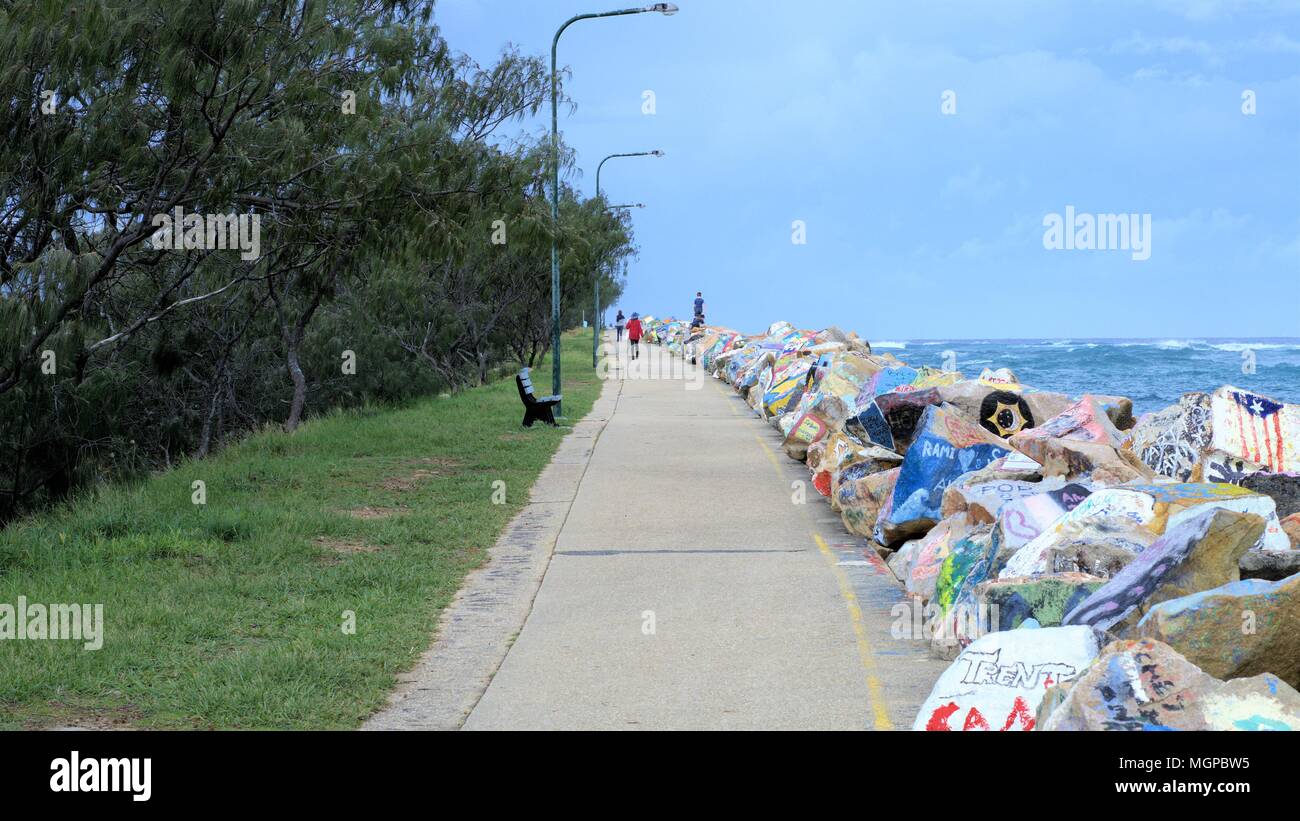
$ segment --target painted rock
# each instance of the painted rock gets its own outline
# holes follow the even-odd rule
[[[1019,630],[987,634],[967,646],[940,677],[922,706],[914,723],[913,730],[945,731],[992,730],[1032,730],[1035,725],[1034,715],[1046,690],[1059,682],[1072,680],[1095,659],[1099,651],[1101,634],[1089,627],[1057,627],[1035,630]]]
[[[1135,484],[1097,490],[1019,550],[1007,564],[1001,575],[1025,575],[1048,572],[1050,558],[1047,552],[1068,540],[1091,532],[1090,525],[1083,520],[1096,517],[1123,517],[1154,535],[1159,535],[1194,515],[1206,505],[1256,514],[1265,519],[1265,529],[1256,547],[1268,550],[1289,550],[1290,544],[1276,516],[1272,499],[1233,485],[1196,483],[1166,483],[1162,484]],[[1130,540],[1140,545],[1132,549],[1141,550],[1142,534],[1134,532],[1109,541],[1122,548]],[[1102,530],[1114,530],[1110,525]]]
[[[1263,519],[1253,514],[1209,506],[1187,521],[1171,528],[1122,570],[1065,616],[1063,624],[1090,625],[1120,633],[1134,626],[1146,612],[1158,603],[1212,588],[1239,579],[1238,563],[1243,554],[1257,541],[1264,528]]]
[[[967,474],[945,490],[941,505],[941,515],[945,517],[959,513],[967,513],[975,523],[994,523],[1002,507],[1010,502],[1061,488],[1064,483],[1062,479],[1052,479],[1041,482],[1006,480],[968,484],[965,477],[977,474]]]
[[[1135,542],[1129,541],[1122,547],[1092,537],[1073,539],[1067,538],[1049,549],[1047,556],[1047,571],[1051,574],[1072,573],[1077,572],[1104,579],[1114,577],[1136,557]],[[1102,538],[1115,538],[1118,532],[1105,533],[1106,522],[1116,525],[1116,530],[1131,537],[1134,530],[1127,520],[1114,520],[1100,519],[1094,532],[1106,534]],[[1141,530],[1136,535],[1147,539],[1147,531]],[[1150,538],[1153,542],[1156,537],[1152,534]]]
[[[913,534],[927,530],[939,521],[942,496],[948,485],[961,475],[984,467],[994,460],[1008,454],[1010,450],[1001,439],[961,418],[955,411],[938,406],[928,406],[919,425],[917,436],[906,454],[889,504],[881,510],[877,539],[886,545]]]
[[[1281,403],[1261,395],[1230,386],[1222,386],[1211,397],[1212,429],[1212,448],[1263,466],[1274,472],[1300,472],[1300,405]]]
[[[923,602],[927,601],[933,596],[935,581],[940,567],[955,545],[973,529],[968,517],[960,514],[941,521],[920,538],[918,546],[910,561],[908,576],[902,580],[909,594]]]
[[[1300,513],[1295,513],[1283,519],[1280,523],[1291,544],[1293,550],[1300,549]]]
[[[1076,679],[1049,688],[1036,713],[1038,730],[1148,731],[1157,730],[1300,730],[1300,692],[1270,673],[1226,682],[1213,678],[1169,646],[1151,639],[1115,642],[1105,647],[1095,661]]]
[[[975,590],[976,603],[988,612],[990,629],[997,631],[1018,629],[1027,619],[1033,619],[1043,627],[1058,627],[1067,613],[1105,584],[1105,579],[1082,573],[1066,573],[1041,576],[1017,577],[984,581]]]
[[[846,529],[857,535],[869,537],[873,535],[878,517],[882,508],[892,493],[894,485],[902,468],[894,468],[842,483],[836,494],[842,520]]]
[[[1078,506],[1093,491],[1087,484],[1072,483],[1058,488],[1009,502],[999,509],[997,526],[1000,532],[1000,543],[1008,550],[1018,549],[1036,538],[1066,513]]]
[[[1191,480],[1202,451],[1211,444],[1211,410],[1210,395],[1202,392],[1192,392],[1183,395],[1177,404],[1143,416],[1129,434],[1121,449],[1133,454],[1155,473],[1184,482]]]
[[[1104,469],[1121,482],[1149,475],[1150,471],[1135,458],[1128,462],[1116,449],[1125,438],[1108,416],[1106,401],[1094,395],[1085,395],[1081,400],[1040,426],[1017,433],[1009,440],[1014,448],[1043,465],[1043,476],[1062,476],[1071,479],[1090,475],[1098,469]]]
[[[1221,679],[1249,677],[1267,672],[1272,673],[1293,686],[1300,686],[1300,574],[1278,581],[1246,579],[1157,604],[1143,618],[1137,628],[1137,636],[1158,640],[1169,645],[1208,674]]]
[[[845,421],[845,428],[860,438],[901,454],[905,454],[915,435],[919,423],[927,407],[941,403],[939,392],[935,389],[919,391],[898,389],[875,397],[864,406],[859,406],[856,414]]]

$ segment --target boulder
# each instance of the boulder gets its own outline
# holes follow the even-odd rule
[[[927,406],[920,422],[917,435],[904,458],[890,502],[881,509],[877,538],[884,545],[929,529],[939,521],[942,496],[946,487],[962,474],[982,468],[995,459],[1008,454],[1010,450],[1001,439],[963,419],[952,409],[939,406]]]
[[[1041,627],[1053,627],[1061,625],[1063,617],[1095,591],[1105,584],[1105,579],[1082,573],[1064,573],[1043,576],[1015,577],[985,581],[975,588],[975,599],[978,606],[988,614],[989,628],[994,631],[1012,630],[1021,627],[1024,622],[1031,619]]]
[[[1094,662],[1074,680],[1048,687],[1035,716],[1038,730],[1300,730],[1300,693],[1270,673],[1226,682],[1217,680],[1161,642],[1150,639],[1115,642],[1104,648]]]
[[[921,545],[921,539],[914,539],[904,543],[886,559],[886,565],[900,582],[906,582],[910,575],[911,566]]]
[[[1265,467],[1272,472],[1300,472],[1300,405],[1281,403],[1259,394],[1229,386],[1224,386],[1215,391],[1211,399],[1212,427],[1211,448]]]
[[[987,526],[977,530],[967,516],[960,514],[941,521],[924,536],[911,563],[905,586],[908,593],[926,603],[934,597],[939,574],[944,562],[963,539],[972,538],[987,541],[991,530]]]
[[[1089,666],[1099,651],[1101,634],[1089,627],[1057,627],[992,633],[973,641],[941,675],[923,704],[913,725],[913,730],[944,731],[994,730],[1032,730],[1035,725],[1034,715],[1047,688],[1072,679]]]
[[[1010,442],[1014,448],[1043,465],[1043,476],[1060,476],[1072,479],[1091,475],[1097,469],[1104,469],[1114,481],[1126,481],[1151,476],[1149,469],[1134,457],[1126,458],[1116,449],[1125,437],[1110,419],[1107,403],[1103,398],[1086,394],[1081,400],[1038,427],[1022,431],[1011,437]]]
[[[1065,538],[1058,544],[1051,547],[1047,553],[1047,570],[1050,574],[1081,573],[1100,578],[1111,578],[1131,562],[1137,554],[1136,547],[1131,541],[1121,547],[1091,538]],[[1140,533],[1144,539],[1146,532]],[[1123,529],[1127,529],[1126,521]]]
[[[997,527],[1000,532],[999,542],[1007,549],[1018,549],[1034,539],[1066,513],[1078,506],[1092,491],[1086,484],[1073,483],[1018,499],[1009,501],[998,510]]]
[[[1154,639],[1169,645],[1208,674],[1221,679],[1243,678],[1271,672],[1292,686],[1300,686],[1300,574],[1281,580],[1246,579],[1157,604],[1139,622],[1136,632],[1139,637]]]
[[[1201,391],[1183,394],[1178,403],[1156,412],[1144,415],[1130,432],[1120,449],[1133,454],[1155,473],[1184,482],[1191,480],[1202,450],[1209,446],[1211,439],[1211,420],[1210,395]]]
[[[976,523],[995,523],[1002,507],[1010,502],[1061,488],[1064,480],[1054,479],[1039,482],[1008,480],[968,483],[967,477],[979,475],[981,471],[965,475],[945,490],[942,500],[940,514],[945,517],[965,512]]]
[[[1122,570],[1065,616],[1063,623],[1069,625],[1090,625],[1121,634],[1136,625],[1143,615],[1158,603],[1215,587],[1239,579],[1238,563],[1243,554],[1260,538],[1265,522],[1258,515],[1209,506],[1190,519],[1170,529]]]
[[[1049,549],[1099,529],[1107,533],[1106,542],[1137,551],[1153,536],[1163,534],[1171,527],[1186,520],[1206,505],[1256,514],[1264,518],[1266,525],[1257,547],[1268,550],[1288,550],[1290,545],[1276,516],[1272,499],[1234,485],[1194,483],[1166,483],[1162,484],[1135,484],[1097,490],[1019,550],[1008,562],[1001,575],[1025,575],[1047,572],[1050,566]],[[1130,520],[1126,533],[1117,533],[1115,523],[1094,526],[1083,519],[1121,517]]]
[[[901,468],[893,468],[881,472],[869,474],[861,478],[842,482],[836,494],[842,520],[847,530],[856,535],[868,537],[873,535],[880,512],[892,493]]]
[[[1300,512],[1300,474],[1287,474],[1263,472],[1258,472],[1243,477],[1237,484],[1249,490],[1266,495],[1274,500],[1276,513],[1280,519],[1292,516]]]
[[[927,408],[942,403],[937,389],[923,390],[905,390],[899,389],[873,397],[864,405],[859,405],[856,414],[845,421],[845,428],[864,441],[869,441],[900,454],[905,454],[915,435],[917,427]]]
[[[1282,520],[1280,524],[1285,534],[1289,540],[1293,550],[1300,549],[1300,513],[1294,513]]]
[[[1274,581],[1286,578],[1300,571],[1300,550],[1282,551],[1265,551],[1252,548],[1244,554],[1239,562],[1240,578],[1245,579],[1259,579]]]

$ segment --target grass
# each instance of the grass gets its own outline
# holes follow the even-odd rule
[[[291,436],[271,429],[254,435],[208,459],[194,460],[138,483],[109,487],[0,531],[0,603],[103,603],[104,647],[89,652],[75,641],[0,641],[0,729],[62,725],[158,728],[353,728],[384,703],[398,673],[409,669],[429,643],[440,612],[527,498],[529,489],[563,437],[564,429],[521,428],[522,407],[512,378],[484,387],[402,408],[336,412],[311,421]],[[587,413],[601,388],[590,365],[590,333],[574,332],[563,347],[565,412],[570,423]],[[206,483],[206,505],[193,504],[191,482]],[[506,482],[506,504],[492,504],[493,482]],[[355,612],[355,634],[344,633],[344,611]],[[535,373],[549,376],[549,362]]]

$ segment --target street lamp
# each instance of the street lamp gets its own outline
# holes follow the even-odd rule
[[[613,11],[575,15],[563,23],[554,35],[551,52],[551,85],[552,119],[551,145],[552,149],[552,235],[551,252],[552,286],[552,320],[553,394],[561,395],[560,318],[560,278],[558,248],[559,206],[558,91],[556,66],[558,42],[561,35],[568,26],[580,20],[654,12],[670,16],[679,10],[674,3],[655,3],[644,7],[630,8]],[[561,404],[556,404],[555,409],[556,416],[562,416]]]
[[[603,317],[600,309],[599,280],[598,275],[595,280],[594,291],[594,304],[596,321],[594,325],[593,342],[593,368],[597,367],[598,359],[598,341]],[[664,151],[656,149],[651,151],[639,152],[617,153],[605,156],[598,165],[596,175],[596,197],[601,199],[600,180],[601,171],[605,162],[613,158],[646,156],[663,157]],[[636,207],[643,208],[642,203],[632,205],[607,206],[607,210]]]

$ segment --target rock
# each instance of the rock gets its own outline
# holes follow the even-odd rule
[[[812,375],[812,384],[799,403],[800,416],[788,433],[782,447],[791,458],[802,460],[809,446],[841,427],[844,421],[855,412],[857,395],[863,384],[881,368],[868,357],[853,353],[841,352],[822,355]]]
[[[1061,488],[1064,480],[1056,479],[1039,482],[1008,480],[982,482],[973,484],[965,482],[967,477],[980,474],[982,470],[967,474],[946,489],[943,495],[940,513],[944,517],[966,512],[974,523],[995,523],[1002,507],[1010,502]]]
[[[961,418],[954,410],[938,406],[927,406],[915,439],[904,458],[890,502],[881,508],[877,538],[882,544],[888,544],[930,528],[939,521],[942,495],[947,486],[961,474],[983,468],[996,458],[1007,455],[1010,451],[1000,439]]]
[[[1202,506],[1209,505],[1260,515],[1265,519],[1265,530],[1257,547],[1272,550],[1288,550],[1289,543],[1277,518],[1270,498],[1233,485],[1223,484],[1167,483],[1163,484],[1137,484],[1097,490],[1018,551],[1008,562],[1001,575],[1027,575],[1047,572],[1050,566],[1049,549],[1083,538],[1097,538],[1118,547],[1139,550],[1154,537],[1194,515]],[[1096,517],[1122,517],[1131,521],[1125,533],[1118,532],[1115,523],[1094,526],[1082,520]]]
[[[1293,686],[1300,686],[1300,574],[1278,581],[1247,579],[1156,604],[1138,624],[1136,635],[1165,643],[1210,675],[1222,679],[1249,677],[1267,672],[1272,673]]]
[[[1272,581],[1283,579],[1300,571],[1300,551],[1264,551],[1253,548],[1245,553],[1239,562],[1240,575],[1242,579],[1261,579]]]
[[[1213,678],[1167,645],[1151,639],[1115,642],[1104,648],[1094,662],[1074,680],[1048,688],[1035,715],[1039,730],[1300,730],[1300,693],[1272,673],[1224,682]]]
[[[1136,557],[1137,552],[1127,546],[1119,547],[1089,538],[1067,539],[1050,548],[1047,554],[1047,571],[1052,574],[1071,573],[1082,573],[1103,579],[1113,577]]]
[[[899,390],[878,395],[864,405],[859,405],[857,414],[845,421],[845,428],[865,441],[870,441],[885,448],[904,455],[913,439],[918,425],[927,407],[942,403],[937,389],[923,390]]]
[[[1258,540],[1264,529],[1264,519],[1254,514],[1211,507],[1202,510],[1189,520],[1171,528],[1122,570],[1065,616],[1063,623],[1069,625],[1091,625],[1120,634],[1133,627],[1145,613],[1158,603],[1215,587],[1239,579],[1238,563],[1245,552]]]
[[[842,482],[836,494],[842,520],[847,530],[856,535],[871,537],[874,533],[876,523],[883,506],[891,496],[901,468],[895,468]]]
[[[1042,464],[1044,476],[1061,476],[1072,479],[1087,476],[1101,467],[1114,479],[1124,481],[1151,476],[1149,469],[1134,457],[1127,459],[1116,449],[1125,439],[1109,417],[1105,400],[1093,395],[1085,395],[1081,400],[1038,427],[1022,431],[1011,437],[1010,443],[1017,450]]]
[[[1015,577],[985,581],[975,588],[975,602],[988,613],[989,627],[992,631],[1014,630],[1030,619],[1045,627],[1060,626],[1065,615],[1105,583],[1105,579],[1082,573],[1066,573],[1042,576]]]
[[[966,647],[940,677],[922,706],[914,723],[913,730],[945,731],[992,730],[1032,730],[1035,724],[1034,715],[1046,689],[1059,682],[1071,680],[1087,667],[1100,650],[1100,633],[1088,627],[1056,627],[993,633],[983,636]]]
[[[999,542],[1007,549],[1018,549],[1034,539],[1066,513],[1078,506],[1092,491],[1086,484],[1072,483],[1055,489],[1008,502],[999,509],[997,526],[1000,532]]]
[[[886,561],[887,566],[900,582],[904,582],[909,578],[911,566],[921,543],[920,538],[903,543]]]
[[[991,529],[986,527],[978,534],[967,516],[960,514],[941,521],[923,537],[911,564],[905,586],[908,593],[925,603],[934,597],[939,572],[945,560],[959,543],[969,536],[987,536]]]
[[[1170,477],[1182,482],[1190,481],[1202,450],[1209,446],[1211,439],[1211,406],[1209,394],[1201,392],[1184,393],[1177,404],[1144,416],[1137,423],[1120,449],[1133,454],[1156,474]]]
[[[1106,495],[1117,489],[1107,489],[1093,494],[1073,510],[1059,518],[1040,534],[1015,552],[998,574],[1004,578],[1048,573],[1054,570],[1055,551],[1060,550],[1068,557],[1070,546],[1086,543],[1102,546],[1111,551],[1120,551],[1136,555],[1157,539],[1157,534],[1142,525],[1151,518],[1149,505],[1144,512],[1142,495],[1125,493],[1116,500],[1119,504],[1107,504]],[[1125,510],[1129,504],[1137,510]]]
[[[1287,517],[1280,522],[1281,527],[1288,538],[1291,544],[1293,550],[1300,549],[1300,513],[1295,513]]]
[[[1300,474],[1286,474],[1258,472],[1243,477],[1237,484],[1249,490],[1266,495],[1274,500],[1277,517],[1281,519],[1292,516],[1300,511]]]
[[[1230,386],[1222,386],[1211,397],[1211,448],[1265,467],[1272,472],[1300,472],[1300,405],[1281,403],[1264,396]]]
[[[803,393],[809,372],[813,363],[808,357],[789,357],[783,356],[777,360],[770,377],[771,382],[770,386],[759,385],[763,388],[761,403],[765,419],[780,416],[796,404]]]

